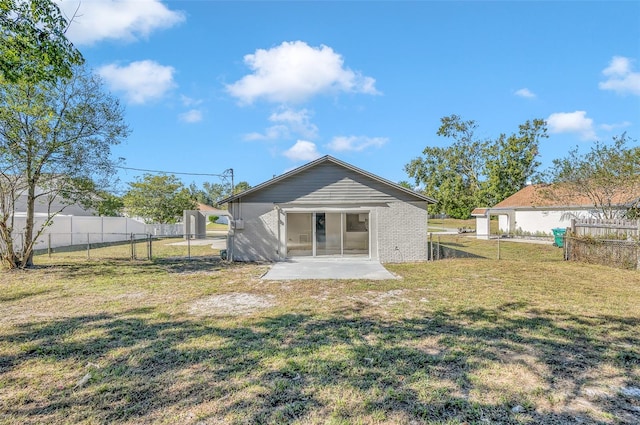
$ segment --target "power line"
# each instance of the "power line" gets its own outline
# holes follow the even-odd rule
[[[120,166],[114,166],[120,169],[138,171],[155,173],[166,174],[186,175],[195,176],[207,176],[214,177],[225,178],[229,176],[228,171],[231,171],[231,175],[233,175],[233,171],[231,169],[227,170],[222,174],[200,173],[182,172],[168,171],[145,169],[136,168]]]

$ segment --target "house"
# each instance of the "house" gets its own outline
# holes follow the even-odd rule
[[[538,184],[536,185],[529,185],[492,207],[488,208],[477,208],[472,211],[472,216],[476,218],[476,234],[478,238],[488,238],[490,234],[489,226],[491,216],[498,216],[500,231],[511,234],[536,235],[551,234],[553,228],[565,228],[570,226],[572,218],[600,218],[600,213],[595,207],[593,201],[586,196],[566,192],[556,185]],[[622,214],[629,208],[623,200],[629,198],[620,194],[612,194],[613,209],[618,209]]]
[[[56,215],[73,216],[93,216],[97,213],[94,208],[84,206],[79,203],[72,203],[65,200],[60,196],[55,196],[51,197],[44,192],[40,187],[36,187],[35,192],[38,197],[35,201],[34,206],[34,217],[46,217],[54,213],[61,212]],[[27,213],[27,194],[25,189],[17,198],[15,203],[14,214],[17,217],[24,217]]]
[[[354,256],[385,262],[402,262],[427,260],[427,205],[435,200],[329,156],[325,156],[245,191],[222,200],[220,204],[228,204],[228,210],[231,215],[231,230],[228,237],[228,258],[237,261],[278,261],[293,257]]]
[[[228,224],[228,211],[221,209],[202,203],[197,203],[197,210],[204,214],[207,218],[207,222],[209,221],[209,217],[213,216],[218,217],[215,222],[219,224]]]

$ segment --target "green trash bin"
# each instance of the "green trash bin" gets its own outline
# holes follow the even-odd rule
[[[554,237],[554,241],[553,245],[562,248],[564,244],[564,237],[566,232],[566,228],[556,228],[552,229]]]

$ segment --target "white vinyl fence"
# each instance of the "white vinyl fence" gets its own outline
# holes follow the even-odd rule
[[[154,236],[181,236],[184,232],[183,224],[145,224],[136,220],[124,217],[67,216],[55,216],[51,225],[47,227],[43,233],[37,240],[34,249],[38,250],[78,245],[121,242],[130,240],[133,234],[136,239],[146,238],[148,234]],[[25,217],[15,217],[14,238],[16,248],[20,247],[23,242],[22,235],[25,223]],[[39,229],[44,222],[44,218],[36,217],[34,221],[34,230]]]

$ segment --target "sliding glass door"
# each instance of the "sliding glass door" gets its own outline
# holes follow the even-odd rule
[[[316,256],[329,255],[342,255],[342,213],[322,213],[315,213],[316,233]]]
[[[325,212],[320,212],[287,213],[286,227],[287,243],[287,256],[291,257],[302,256],[369,256],[369,213]]]
[[[291,257],[300,256],[309,256],[313,255],[313,237],[312,214],[308,213],[287,213],[286,227],[287,241],[287,256]]]

